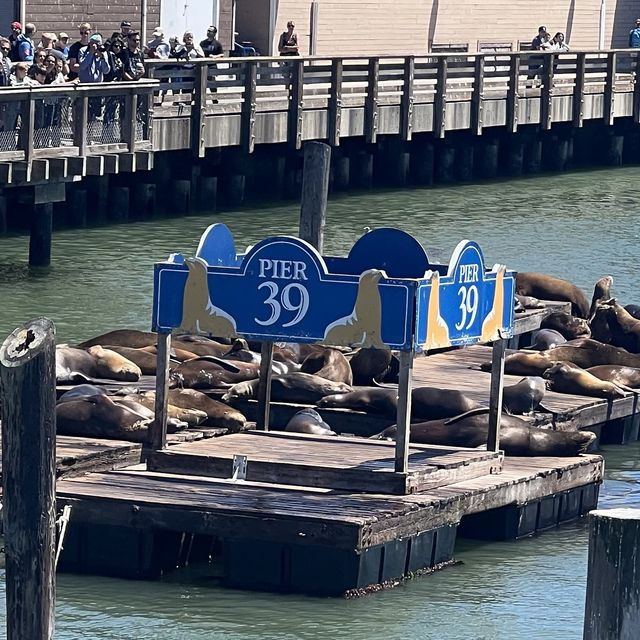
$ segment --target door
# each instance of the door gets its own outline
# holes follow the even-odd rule
[[[219,0],[162,0],[160,14],[161,18],[160,23],[165,33],[167,39],[172,36],[177,36],[181,43],[185,31],[193,31],[194,39],[197,43],[206,38],[206,30],[209,25],[217,25],[219,18]]]

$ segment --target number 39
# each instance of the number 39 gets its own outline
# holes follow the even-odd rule
[[[461,286],[458,292],[461,298],[460,306],[461,314],[461,319],[459,323],[456,323],[455,328],[458,330],[471,328],[475,320],[477,314],[479,297],[476,284],[469,287]]]
[[[283,324],[282,327],[290,327],[300,322],[305,316],[309,307],[309,295],[307,289],[303,286],[297,283],[291,283],[284,287],[280,293],[278,284],[271,281],[267,281],[258,286],[258,290],[267,288],[269,292],[268,298],[263,302],[271,308],[271,316],[265,320],[254,318],[255,322],[263,326],[269,326],[275,324],[279,319],[283,309],[292,312],[296,312],[295,318]],[[294,290],[298,292],[299,299],[297,304],[293,303],[291,297],[291,292]],[[280,294],[279,299],[276,297]]]

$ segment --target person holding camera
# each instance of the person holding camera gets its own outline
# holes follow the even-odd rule
[[[81,83],[99,83],[104,81],[104,76],[110,72],[111,68],[109,64],[105,48],[101,34],[94,34],[89,39],[88,45],[80,49],[78,58],[79,62],[78,77]]]

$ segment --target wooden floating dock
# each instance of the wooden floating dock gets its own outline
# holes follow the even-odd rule
[[[457,528],[464,535],[495,539],[515,539],[574,519],[595,507],[604,466],[600,456],[586,455],[573,458],[506,458],[502,473],[484,475],[405,496],[346,492],[324,487],[308,487],[154,472],[140,467],[58,481],[58,506],[72,505],[72,515],[60,569],[69,571],[134,578],[156,578],[178,566],[203,560],[212,574],[225,585],[237,588],[333,595],[360,593],[373,585],[395,582],[412,573],[424,571],[452,562]],[[194,451],[207,442],[193,443]]]

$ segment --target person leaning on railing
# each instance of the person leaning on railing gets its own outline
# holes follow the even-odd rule
[[[144,55],[140,47],[141,38],[140,33],[135,30],[127,34],[127,47],[122,51],[121,55],[123,63],[123,79],[129,81],[138,81],[144,74]]]

